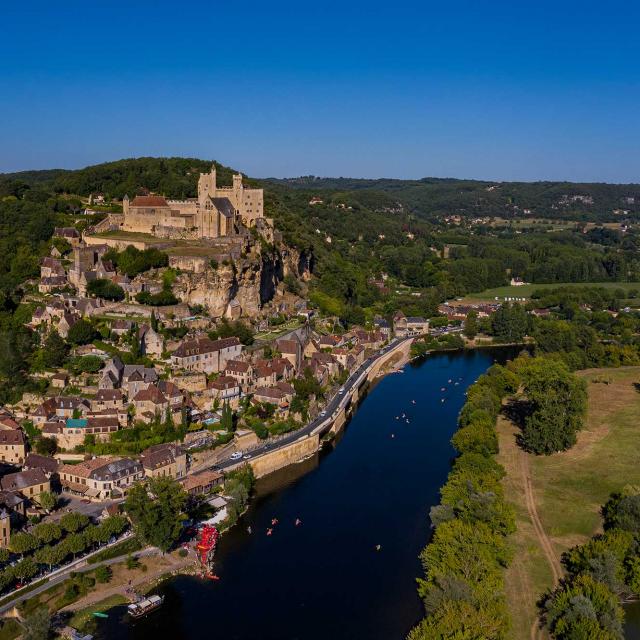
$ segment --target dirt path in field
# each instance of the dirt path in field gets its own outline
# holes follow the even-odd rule
[[[530,472],[529,462],[527,453],[520,449],[518,457],[518,463],[523,482],[525,503],[537,539],[551,570],[553,581],[553,588],[557,586],[563,574],[562,566],[545,531],[537,511]],[[531,640],[539,640],[544,637],[542,630],[539,628],[538,619],[536,618],[533,623],[531,629]]]

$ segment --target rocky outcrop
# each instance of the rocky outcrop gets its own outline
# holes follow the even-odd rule
[[[236,314],[239,306],[243,317],[257,317],[263,306],[274,298],[279,283],[289,274],[301,279],[308,279],[312,262],[308,256],[304,256],[294,249],[283,246],[269,251],[263,251],[256,247],[248,256],[226,264],[220,264],[216,269],[209,267],[193,272],[181,273],[176,279],[173,285],[174,294],[189,305],[203,305],[213,318]]]

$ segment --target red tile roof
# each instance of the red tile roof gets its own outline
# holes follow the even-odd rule
[[[131,206],[148,207],[163,207],[168,206],[167,202],[165,198],[161,196],[136,196],[131,203]]]

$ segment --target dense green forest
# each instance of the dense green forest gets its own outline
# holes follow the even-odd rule
[[[476,217],[492,216],[505,218],[524,217],[536,217],[583,220],[605,220],[614,219],[613,210],[626,210],[631,215],[640,215],[640,184],[624,184],[553,182],[498,182],[471,180],[424,178],[420,180],[402,180],[382,179],[372,180],[341,178],[319,178],[310,176],[290,179],[270,179],[265,182],[307,192],[311,195],[326,194],[357,193],[357,198],[372,197],[368,194],[382,194],[385,198],[380,200],[378,206],[400,205],[411,213],[426,219],[453,214]]]

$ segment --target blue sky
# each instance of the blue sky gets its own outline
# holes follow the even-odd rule
[[[638,2],[548,1],[350,2],[241,2],[74,0],[53,3],[37,0],[3,5],[0,45],[0,171],[58,167],[73,168],[122,157],[172,155],[214,158],[256,177],[305,175],[369,177],[405,177],[442,176],[514,180],[563,179],[619,182],[640,181],[640,7]]]

